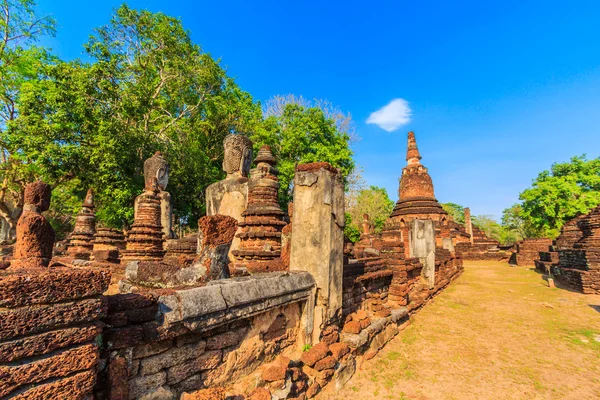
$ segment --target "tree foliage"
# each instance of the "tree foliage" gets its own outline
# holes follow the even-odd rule
[[[109,23],[96,29],[85,46],[88,61],[61,61],[40,49],[29,46],[29,57],[16,72],[10,98],[18,106],[9,123],[1,124],[1,137],[4,148],[3,177],[14,175],[13,181],[22,185],[34,179],[44,179],[53,185],[55,199],[50,217],[57,228],[69,226],[88,188],[96,191],[97,217],[109,226],[119,227],[133,220],[133,200],[143,189],[142,163],[157,150],[162,151],[171,165],[170,181],[167,190],[172,194],[174,214],[192,223],[205,212],[205,187],[225,176],[221,168],[224,137],[231,132],[246,133],[253,139],[257,150],[262,144],[270,144],[278,157],[282,183],[280,197],[283,205],[290,199],[295,164],[303,162],[328,161],[346,177],[355,169],[349,144],[354,132],[351,117],[326,102],[307,102],[302,97],[290,96],[276,103],[282,106],[280,113],[271,112],[264,118],[260,104],[238,86],[219,63],[192,41],[180,20],[161,13],[135,10],[123,5],[116,10]],[[2,3],[27,6],[21,12],[20,37],[29,40],[37,34],[51,33],[54,21],[33,18],[33,1],[17,0]],[[14,188],[19,193],[23,186]]]
[[[45,66],[53,61],[53,57],[43,48],[35,46],[35,42],[43,35],[54,35],[55,20],[48,16],[38,16],[35,12],[35,2],[31,0],[1,0],[0,5],[0,182],[0,215],[14,230],[23,202],[22,194],[25,184],[35,176],[35,170],[23,164],[17,155],[9,149],[5,137],[8,128],[20,115],[18,98],[23,86],[42,78]]]
[[[317,107],[307,107],[294,103],[288,103],[283,108],[281,115],[271,115],[266,118],[262,129],[258,130],[251,137],[257,152],[261,145],[270,145],[278,159],[279,179],[280,183],[279,200],[284,207],[292,200],[294,171],[297,164],[323,161],[328,162],[339,169],[344,179],[350,175],[354,168],[353,154],[350,145],[350,137],[348,133],[339,130],[334,119],[328,117],[322,109]]]
[[[354,205],[347,210],[351,218],[351,224],[360,231],[362,232],[363,215],[368,213],[375,232],[381,232],[387,219],[393,210],[394,203],[389,197],[385,188],[374,186],[370,187],[359,191]]]
[[[560,229],[565,222],[577,216],[588,212],[600,203],[600,158],[587,160],[586,155],[573,157],[568,163],[554,163],[550,170],[541,172],[533,182],[532,187],[522,192],[519,197],[522,202],[519,216],[525,220],[538,232],[546,236],[554,237],[558,235]]]
[[[38,165],[45,175],[57,181],[76,178],[81,196],[89,186],[96,189],[100,218],[110,225],[119,226],[133,219],[133,198],[143,190],[142,166],[144,160],[157,150],[163,151],[171,166],[171,180],[167,190],[172,193],[175,215],[198,218],[203,212],[205,187],[223,176],[221,165],[223,138],[232,131],[244,132],[256,130],[261,122],[260,106],[229,77],[219,63],[192,41],[179,20],[160,13],[132,10],[123,4],[115,13],[110,23],[97,29],[85,47],[92,63],[60,62],[48,68],[48,79],[36,81],[22,90],[22,116],[6,139],[13,150],[23,155],[27,163]]]
[[[455,222],[459,223],[464,224],[465,221],[464,216],[464,207],[455,203],[448,202],[450,203],[442,203],[441,205],[444,210],[450,215]]]

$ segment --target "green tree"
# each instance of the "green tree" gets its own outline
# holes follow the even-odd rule
[[[464,219],[464,207],[455,203],[448,202],[450,203],[442,203],[441,205],[446,212],[452,217],[455,222],[459,223],[464,224],[465,220]]]
[[[50,17],[46,16],[39,17],[35,12],[35,2],[31,0],[1,0],[0,5],[0,185],[0,215],[8,224],[12,230],[14,230],[23,202],[22,196],[24,185],[35,177],[35,170],[21,163],[20,159],[11,151],[3,139],[9,126],[17,119],[20,113],[18,101],[23,86],[32,81],[39,79],[43,72],[45,65],[52,62],[52,58],[45,49],[34,45],[41,36],[54,34],[55,21]]]
[[[369,188],[360,190],[357,195],[355,204],[347,210],[351,217],[351,222],[355,228],[362,232],[363,215],[368,213],[375,232],[381,232],[387,219],[393,210],[394,203],[389,197],[385,188],[374,186],[370,186]]]
[[[251,132],[259,129],[262,122],[260,105],[254,102],[249,94],[240,89],[216,60],[191,41],[189,32],[183,28],[180,20],[161,13],[134,10],[124,5],[115,11],[110,23],[95,30],[85,48],[91,63],[76,61],[68,63],[60,62],[48,69],[48,78],[29,85],[22,97],[22,117],[9,136],[8,141],[13,149],[57,179],[76,180],[78,186],[72,189],[82,198],[88,186],[95,189],[99,207],[98,216],[111,226],[119,226],[133,219],[133,198],[143,190],[142,166],[144,160],[158,150],[162,150],[171,165],[171,177],[168,189],[172,196],[175,215],[195,221],[204,211],[204,191],[207,185],[223,177],[221,167],[223,138],[232,131]]]
[[[344,233],[345,237],[353,243],[355,243],[359,241],[360,240],[361,232],[353,223],[351,215],[349,213],[345,213],[345,222]]]
[[[531,219],[524,214],[522,206],[519,204],[515,204],[509,208],[505,209],[502,216],[502,226],[508,230],[514,231],[516,239],[520,240],[524,238],[529,238],[544,237],[544,231],[536,227],[532,224]]]
[[[307,107],[294,103],[288,103],[283,108],[281,115],[270,115],[265,119],[263,128],[255,132],[252,136],[256,152],[263,144],[270,145],[278,159],[279,178],[280,182],[279,200],[281,205],[285,207],[292,199],[294,170],[297,164],[315,162],[328,162],[341,171],[342,176],[346,178],[353,170],[355,165],[352,157],[353,153],[350,147],[350,137],[348,132],[340,131],[334,119],[327,116],[325,112],[319,107]]]
[[[557,236],[563,224],[567,221],[577,216],[588,212],[600,203],[600,158],[587,160],[586,155],[573,157],[568,163],[554,163],[549,171],[542,171],[534,181],[532,187],[522,192],[519,197],[522,202],[522,211],[518,214],[538,232],[546,236],[553,237]]]

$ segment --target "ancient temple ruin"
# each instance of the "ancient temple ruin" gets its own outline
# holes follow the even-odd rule
[[[586,294],[600,294],[600,205],[587,214],[574,218],[563,225],[560,235],[552,244],[539,253],[539,259],[535,260],[536,268],[543,273],[549,273],[553,279],[568,287]]]
[[[408,163],[400,184],[400,200],[381,234],[371,231],[369,221],[359,243],[354,246],[344,241],[344,184],[339,170],[324,162],[298,165],[295,169],[293,203],[289,208],[289,221],[276,200],[279,186],[275,157],[268,146],[261,147],[248,180],[244,182],[251,146],[236,136],[227,140],[225,169],[240,186],[219,185],[212,193],[223,211],[241,198],[227,191],[242,193],[244,183],[249,190],[239,219],[219,212],[200,218],[198,233],[182,239],[169,238],[165,217],[171,212],[167,205],[168,164],[158,152],[145,166],[146,189],[135,201],[135,219],[124,241],[122,232],[100,226],[95,230],[89,260],[69,258],[59,261],[52,259],[54,231],[40,213],[49,207],[50,187],[40,182],[29,185],[25,195],[27,205],[17,229],[17,249],[8,269],[0,270],[0,377],[0,395],[16,398],[179,399],[184,392],[216,399],[242,395],[249,399],[270,398],[285,399],[312,398],[322,391],[339,389],[351,378],[360,360],[371,358],[410,322],[411,315],[461,274],[463,265],[447,217],[434,196],[432,180],[421,163],[413,133],[409,135]],[[90,226],[90,201],[85,201],[77,233]],[[228,253],[236,235],[241,244],[231,264]],[[85,250],[90,254],[90,229],[83,235],[72,235],[72,240],[85,238]],[[229,278],[231,271],[247,276]]]

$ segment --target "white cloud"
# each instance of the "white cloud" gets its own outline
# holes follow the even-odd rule
[[[375,124],[381,128],[389,132],[395,131],[400,127],[410,122],[411,110],[407,101],[401,98],[397,98],[392,100],[390,103],[378,110],[370,114],[367,120],[367,124]]]

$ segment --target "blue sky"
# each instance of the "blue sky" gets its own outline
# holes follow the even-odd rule
[[[180,17],[196,42],[221,61],[241,87],[263,102],[274,95],[289,93],[328,100],[353,115],[361,140],[353,146],[357,162],[362,166],[367,183],[385,187],[392,198],[397,199],[398,178],[405,163],[406,132],[414,130],[423,160],[433,179],[438,200],[470,206],[475,215],[488,214],[499,219],[503,209],[517,202],[519,192],[527,188],[536,175],[553,164],[584,153],[590,158],[600,156],[600,1],[518,1],[488,2],[480,1],[300,2],[272,1],[158,1],[128,1],[128,5]],[[93,28],[108,22],[112,10],[123,2],[110,0],[94,1],[38,0],[41,13],[51,13],[59,21],[57,38],[45,41],[63,59],[82,57],[83,46]],[[396,99],[403,99],[410,109],[410,117],[394,119],[406,122],[391,133],[366,121],[371,114]],[[395,110],[402,112],[402,101]]]

